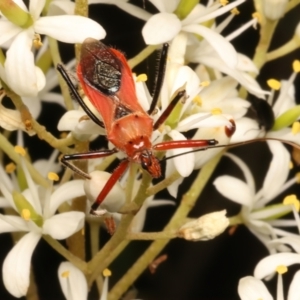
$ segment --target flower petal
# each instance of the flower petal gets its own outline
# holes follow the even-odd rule
[[[33,20],[37,20],[42,12],[43,9],[45,5],[46,1],[47,0],[30,0],[29,5],[29,11],[33,19]]]
[[[22,31],[22,28],[21,28],[6,20],[2,20],[4,19],[0,20],[0,45],[2,45],[8,41]]]
[[[27,223],[21,218],[17,216],[4,215],[0,214],[0,233],[9,232],[23,231],[27,231],[28,229]]]
[[[70,16],[65,15],[61,16],[56,16],[42,17],[35,22],[34,28],[37,33],[44,34],[52,37],[60,41],[67,43],[82,43],[87,37],[94,38],[98,40],[104,38],[106,34],[105,31],[100,24],[90,19],[80,16]]]
[[[253,192],[247,184],[241,180],[231,176],[225,175],[217,177],[213,183],[217,190],[225,197],[239,204],[247,206],[251,206],[253,201]]]
[[[23,236],[8,254],[5,259],[3,265],[2,273],[3,279],[4,284],[7,290],[14,296],[19,298],[26,295],[29,286],[30,264],[32,254],[37,244],[41,237],[41,235],[33,232],[30,232]]]
[[[275,253],[277,254],[270,255],[262,259],[256,266],[254,272],[254,276],[259,279],[262,279],[275,272],[277,266],[282,265],[289,266],[295,264],[300,264],[300,255],[295,253]]]
[[[109,173],[102,171],[94,171],[89,174],[91,178],[84,181],[84,189],[88,199],[92,204],[96,200],[102,189],[103,189],[111,175]],[[125,201],[125,195],[123,190],[119,182],[117,181],[109,192],[108,194],[100,205],[100,208],[106,210],[110,212],[117,212],[124,205]]]
[[[238,289],[238,293],[241,300],[255,300],[260,299],[269,300],[273,300],[273,298],[262,281],[251,276],[246,276],[248,277],[241,278],[239,282]]]
[[[204,26],[196,24],[191,24],[193,25],[188,25],[183,27],[182,30],[193,33],[198,34],[204,38],[216,52],[223,61],[227,66],[233,69],[236,67],[238,62],[237,53],[234,48],[224,37],[212,30]]]
[[[50,206],[50,210],[49,212],[50,216],[54,214],[57,209],[61,204],[74,198],[82,196],[85,194],[83,188],[83,180],[74,180],[66,183],[62,185],[54,191],[52,195],[51,194]]]
[[[276,195],[282,191],[282,187],[287,179],[289,172],[290,155],[286,148],[285,148],[281,142],[275,141],[267,141],[268,145],[272,153],[273,157],[268,171],[265,177],[263,185],[263,194],[265,199],[269,200],[273,199]]]
[[[300,291],[300,271],[297,271],[294,276],[289,288],[287,299],[288,300],[297,300],[299,299]]]
[[[45,221],[43,227],[43,234],[48,234],[54,238],[59,240],[68,238],[70,236],[78,231],[82,228],[84,224],[85,214],[81,212],[77,212],[73,211],[74,212],[68,212],[55,215]]]
[[[41,70],[34,65],[34,58],[33,54],[31,50],[32,42],[33,35],[32,28],[29,29],[18,34],[11,46],[7,52],[7,57],[4,65],[5,67],[7,84],[12,88],[12,90],[21,96],[36,96],[38,92],[42,89],[45,83],[45,78]]]
[[[177,16],[173,14],[169,13],[160,13],[153,16],[149,19],[145,25],[142,30],[142,34],[144,38],[146,44],[151,45],[155,45],[170,41],[178,34],[181,28],[181,23]]]
[[[180,1],[178,0],[170,0],[166,1],[156,0],[148,0],[161,12],[165,12],[172,13],[177,7]]]
[[[176,169],[182,177],[186,177],[190,175],[193,170],[194,166],[195,158],[194,153],[191,153],[183,154],[190,151],[192,151],[192,148],[178,148],[180,149],[176,149],[170,150],[170,156],[175,155],[180,155],[174,158],[173,157],[174,164]],[[173,130],[167,134],[170,136],[173,141],[182,141],[186,140],[186,137],[182,134],[176,130]]]
[[[83,273],[77,268],[69,262],[62,262],[59,267],[58,270],[58,276],[63,293],[67,300],[78,300],[87,299],[88,289],[86,279]]]

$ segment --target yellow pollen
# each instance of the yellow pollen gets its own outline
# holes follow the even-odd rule
[[[296,182],[299,184],[300,184],[300,172],[297,172],[295,175]]]
[[[280,265],[276,267],[276,272],[279,274],[283,274],[287,272],[288,270],[288,268],[287,267],[283,265]]]
[[[6,173],[10,174],[14,172],[16,168],[16,165],[12,162],[8,164],[5,166],[5,169]]]
[[[227,5],[228,4],[228,0],[220,0],[220,4],[223,6]]]
[[[48,175],[48,179],[52,181],[58,181],[59,180],[59,176],[55,173],[53,172],[49,172]]]
[[[81,230],[81,233],[84,237],[85,233],[85,229],[83,227]]]
[[[192,101],[194,101],[192,102],[199,106],[202,106],[202,100],[200,96],[198,95],[196,95],[193,99]]]
[[[211,112],[213,115],[217,115],[222,114],[222,110],[219,108],[213,108],[211,111]]]
[[[239,15],[240,13],[240,11],[236,8],[234,8],[231,10],[231,14],[235,15]]]
[[[163,124],[159,126],[158,131],[161,133],[164,131],[165,125]]]
[[[299,73],[300,71],[300,61],[298,60],[294,60],[296,61],[293,61],[292,67],[293,65],[293,70],[295,73]]]
[[[35,49],[37,49],[41,48],[41,47],[43,44],[41,40],[41,38],[39,34],[35,34],[33,40],[33,45]]]
[[[61,276],[64,278],[68,278],[70,274],[70,271],[65,271],[61,273]]]
[[[22,147],[17,145],[17,146],[14,147],[14,151],[22,156],[25,156],[26,154],[26,150]]]
[[[298,134],[300,131],[300,122],[294,122],[292,126],[292,129],[291,130],[294,135]]]
[[[291,194],[293,195],[289,195],[284,198],[283,203],[285,205],[294,205],[295,208],[298,213],[299,211],[300,205],[299,198],[298,200],[295,194]]]
[[[290,161],[289,164],[289,168],[290,170],[293,169],[294,165],[292,161]]]
[[[253,14],[252,12],[252,18],[258,19],[256,20],[258,21],[256,22],[261,23],[261,16],[258,12],[254,12]]]
[[[210,81],[204,81],[200,83],[200,86],[205,87],[209,86],[210,85]]]
[[[136,81],[137,82],[146,82],[147,80],[147,75],[145,74],[141,74],[137,76]]]
[[[21,213],[21,217],[26,221],[29,221],[31,216],[30,210],[28,209],[23,209]]]
[[[111,271],[110,270],[106,268],[107,269],[102,270],[104,271],[102,272],[104,277],[108,277],[112,275]]]
[[[271,79],[267,80],[267,83],[270,88],[274,90],[279,90],[281,88],[281,84],[278,80],[274,79]]]

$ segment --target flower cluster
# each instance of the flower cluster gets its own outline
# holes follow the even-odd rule
[[[0,0],[0,128],[0,206],[0,233],[11,233],[14,244],[6,256],[2,267],[4,287],[16,298],[37,292],[35,276],[30,276],[32,256],[39,241],[43,239],[65,259],[57,268],[61,291],[67,299],[88,299],[91,286],[96,283],[100,299],[119,299],[128,291],[127,298],[138,298],[138,291],[128,290],[149,265],[153,275],[168,258],[167,254],[157,257],[171,239],[179,238],[200,243],[216,238],[228,229],[243,225],[264,245],[269,254],[257,264],[253,275],[239,279],[238,292],[241,299],[273,299],[262,280],[278,275],[277,298],[284,299],[282,276],[290,265],[300,263],[299,183],[300,115],[297,86],[300,69],[299,56],[289,60],[287,75],[271,75],[264,79],[262,68],[300,49],[300,24],[295,27],[291,40],[274,50],[270,51],[278,25],[290,12],[299,8],[299,0],[228,1],[224,0],[148,0],[137,6],[126,0],[52,0]],[[106,20],[102,14],[97,22],[88,17],[88,9],[92,12],[97,9],[120,12],[143,25],[140,32],[145,48],[135,56],[127,60],[122,52],[102,42],[110,28],[102,28]],[[210,192],[240,205],[239,214],[226,216],[227,207],[191,219],[189,214],[199,201],[202,191],[210,185]],[[267,160],[264,179],[259,182],[253,168],[243,157],[230,152],[231,148],[264,141]],[[154,240],[148,248],[124,274],[116,259],[132,240]],[[153,97],[145,74],[136,74],[131,70],[157,50],[161,53]],[[225,172],[213,174],[222,157],[242,175],[238,177]],[[162,221],[155,217],[155,233],[146,230],[152,209],[156,212],[164,210],[168,212]],[[299,270],[290,285],[288,299],[299,299]],[[235,40],[243,40],[252,47],[252,54],[245,54],[235,46]],[[68,63],[63,63],[65,55],[61,50],[66,44],[74,44],[75,54],[68,57]],[[108,278],[116,273],[119,280],[110,290]],[[62,134],[58,137],[48,126],[49,119]],[[243,8],[251,2],[255,11],[245,13]],[[247,33],[258,35],[256,41],[247,41]],[[111,25],[118,26],[118,17],[111,17]],[[97,150],[89,150],[91,144],[101,143]],[[47,148],[46,155],[40,146],[39,138]],[[216,207],[217,199],[211,198],[211,208]],[[261,162],[256,157],[252,164],[260,166]],[[85,223],[88,229],[89,239],[85,234]],[[103,229],[113,236],[108,238]],[[188,191],[182,196],[181,188]],[[169,193],[159,194],[163,189]]]

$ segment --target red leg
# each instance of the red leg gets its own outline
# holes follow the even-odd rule
[[[103,149],[105,150],[93,151],[94,152],[79,153],[67,155],[64,155],[61,159],[61,163],[65,166],[69,168],[73,171],[77,173],[79,175],[87,179],[90,179],[90,176],[77,167],[68,161],[75,160],[80,160],[85,159],[83,160],[90,159],[99,158],[109,156],[117,152],[119,152],[115,149],[110,150],[108,149]]]
[[[201,148],[205,149],[218,144],[218,143],[219,142],[214,139],[209,139],[211,140],[189,140],[171,141],[167,141],[159,143],[153,146],[153,149],[159,151],[175,149],[182,148]]]
[[[109,179],[106,183],[104,187],[99,194],[96,200],[92,205],[91,207],[90,214],[97,215],[96,211],[99,206],[103,201],[114,185],[122,175],[125,171],[128,166],[129,162],[128,160],[123,160],[113,172]]]

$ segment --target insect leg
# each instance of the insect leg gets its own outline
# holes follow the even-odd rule
[[[153,127],[154,130],[158,129],[160,125],[162,125],[168,117],[175,107],[178,102],[184,97],[186,93],[185,90],[180,90],[178,92],[165,110],[155,123]]]
[[[173,149],[184,148],[201,148],[204,150],[210,147],[212,147],[218,144],[218,143],[219,142],[214,139],[210,139],[206,140],[189,140],[171,141],[167,141],[159,143],[153,146],[153,149],[159,151],[169,150]]]
[[[160,93],[163,83],[165,72],[167,60],[167,55],[169,47],[169,44],[165,43],[161,51],[161,55],[158,69],[158,73],[156,81],[155,88],[152,100],[150,107],[148,111],[148,114],[151,115],[155,109],[156,106],[159,98]]]
[[[57,69],[67,84],[71,91],[71,92],[82,108],[92,121],[93,121],[98,125],[103,128],[105,127],[103,122],[96,117],[95,114],[91,111],[82,98],[78,92],[76,88],[70,78],[65,68],[61,64],[57,64]]]
[[[67,155],[64,155],[61,159],[61,163],[65,166],[69,168],[76,173],[81,176],[87,179],[90,179],[90,176],[86,173],[84,172],[69,161],[76,160],[82,160],[98,158],[109,156],[117,152],[119,152],[115,149],[103,149],[105,150],[101,150],[92,152],[79,153]]]
[[[91,207],[90,214],[97,215],[96,211],[99,206],[103,201],[115,184],[125,171],[128,166],[129,162],[128,160],[123,160],[113,172],[103,188],[99,194],[96,200],[92,205]]]

